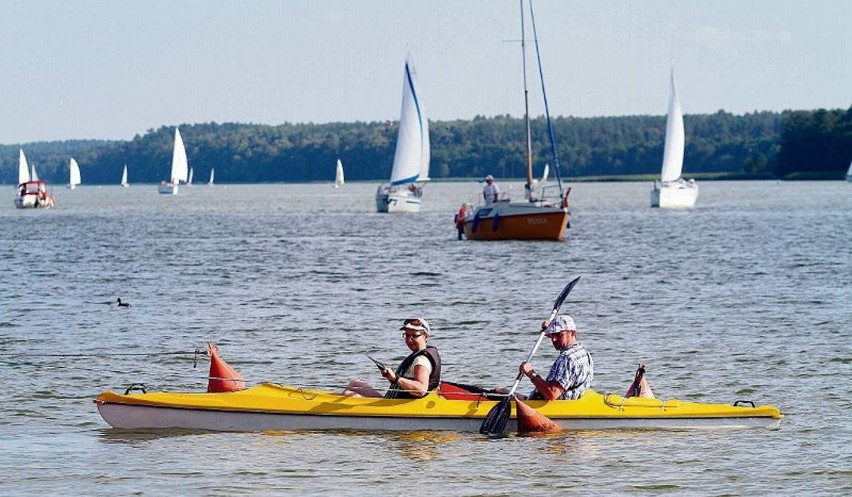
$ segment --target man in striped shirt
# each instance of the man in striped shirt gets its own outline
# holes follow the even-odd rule
[[[546,335],[550,338],[553,346],[559,351],[559,355],[553,364],[546,378],[540,377],[529,362],[523,362],[519,367],[519,371],[528,377],[533,384],[535,388],[529,398],[534,399],[561,400],[574,400],[579,398],[585,391],[591,387],[594,365],[590,353],[576,338],[577,330],[572,316],[566,314],[556,316],[551,322],[542,324]]]

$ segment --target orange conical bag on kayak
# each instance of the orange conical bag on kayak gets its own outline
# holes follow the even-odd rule
[[[211,360],[208,381],[207,393],[237,391],[245,388],[245,383],[242,376],[221,358],[217,355],[217,348],[208,342],[208,347],[207,352]]]
[[[518,432],[521,433],[547,432],[556,432],[561,430],[561,427],[553,421],[538,412],[521,401],[516,401]]]

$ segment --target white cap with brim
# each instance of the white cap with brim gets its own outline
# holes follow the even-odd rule
[[[494,179],[492,175],[488,174],[485,178],[486,181],[491,180],[493,180]]]
[[[572,317],[568,315],[558,315],[553,319],[545,330],[545,335],[551,335],[559,333],[563,331],[576,331],[576,326]]]
[[[425,319],[421,318],[411,318],[405,320],[403,325],[400,330],[424,331],[427,335],[431,334],[429,324]]]

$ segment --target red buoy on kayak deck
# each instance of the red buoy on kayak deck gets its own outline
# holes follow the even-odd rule
[[[208,381],[207,393],[239,391],[245,388],[245,383],[243,377],[231,366],[218,356],[217,352],[218,348],[208,342],[207,352],[211,360]]]
[[[561,427],[552,420],[541,414],[531,407],[520,401],[516,401],[518,433],[548,433],[561,431]]]

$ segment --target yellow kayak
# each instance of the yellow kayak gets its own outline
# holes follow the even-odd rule
[[[485,417],[497,402],[476,394],[460,395],[439,389],[419,399],[386,399],[346,397],[338,393],[267,383],[242,390],[222,393],[104,392],[94,399],[100,414],[111,427],[125,429],[176,429],[228,431],[307,430],[427,430],[478,431]],[[687,402],[674,399],[625,398],[615,394],[601,394],[589,389],[579,400],[529,401],[525,403],[556,423],[563,429],[575,430],[624,429],[705,429],[761,427],[774,428],[779,426],[782,415],[775,406],[754,406],[751,402],[738,401],[735,405]],[[514,406],[508,430],[516,430]]]

